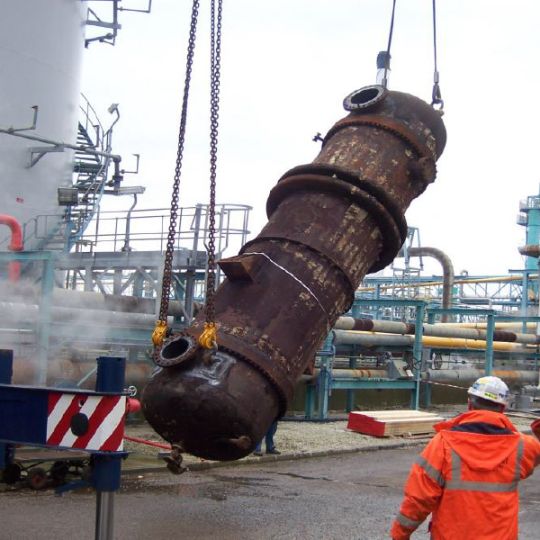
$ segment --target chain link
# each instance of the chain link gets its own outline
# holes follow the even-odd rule
[[[210,190],[209,213],[209,239],[207,248],[208,256],[208,266],[206,290],[206,322],[213,325],[215,321],[215,306],[214,301],[215,297],[216,275],[215,244],[215,209],[218,135],[219,121],[219,105],[221,58],[222,8],[222,0],[218,0],[216,16],[216,0],[211,0],[211,61],[210,72],[211,88],[210,111]]]
[[[193,0],[191,18],[186,65],[184,88],[178,141],[178,145],[171,204],[171,211],[164,266],[162,285],[161,300],[159,314],[159,320],[166,325],[168,311],[170,290],[172,277],[172,266],[177,224],[179,191],[185,138],[188,102],[192,71],[195,45],[197,24],[199,5],[199,0]]]

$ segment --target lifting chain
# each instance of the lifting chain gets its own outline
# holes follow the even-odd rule
[[[172,266],[177,223],[179,190],[186,128],[188,102],[196,37],[197,24],[199,4],[199,0],[193,0],[189,36],[181,116],[179,131],[177,155],[174,178],[171,206],[171,211],[163,274],[159,317],[152,335],[152,341],[155,347],[160,347],[167,334],[167,320],[172,273]]]
[[[199,344],[206,349],[217,349],[217,340],[215,320],[215,299],[216,277],[215,242],[215,210],[216,188],[217,154],[218,140],[221,55],[222,11],[222,0],[217,0],[217,15],[216,11],[216,0],[211,0],[211,39],[210,48],[211,52],[210,73],[210,179],[209,222],[209,238],[207,247],[208,259],[205,312],[206,320],[203,332],[199,338]]]

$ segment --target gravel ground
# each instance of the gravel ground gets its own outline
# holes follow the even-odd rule
[[[278,424],[278,429],[274,438],[277,448],[283,453],[311,453],[315,451],[330,450],[338,451],[351,450],[372,444],[382,445],[386,443],[395,442],[396,438],[376,438],[351,431],[346,429],[347,421],[318,422],[314,423],[310,422],[283,421]],[[128,427],[127,434],[133,436],[152,440],[157,442],[166,443],[146,425]],[[152,447],[126,441],[127,450],[148,455],[154,455],[158,450]]]
[[[274,438],[277,448],[281,452],[281,456],[265,456],[261,458],[251,455],[239,461],[243,462],[264,459],[278,459],[316,455],[328,455],[334,453],[350,452],[389,447],[423,444],[429,440],[429,435],[386,437],[379,438],[361,434],[348,430],[346,420],[324,422],[282,421],[278,423],[278,429]],[[131,452],[131,463],[135,462],[139,457],[149,458],[156,457],[155,466],[162,466],[162,461],[157,459],[161,449],[137,443],[126,441],[126,450]],[[134,425],[128,425],[126,429],[127,435],[166,444],[146,423]],[[463,407],[459,408],[455,407],[449,408],[438,407],[429,410],[447,418],[463,412]],[[188,466],[198,465],[207,466],[213,463],[190,455],[184,455],[184,464]],[[529,430],[530,420],[511,417],[511,421],[521,431]]]

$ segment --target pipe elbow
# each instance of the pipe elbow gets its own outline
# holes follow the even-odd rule
[[[20,224],[16,218],[10,215],[4,214],[0,214],[0,224],[3,224],[9,227],[11,232],[11,241],[8,247],[9,251],[22,251],[24,248],[23,243],[23,239],[22,228]]]
[[[454,278],[454,270],[452,262],[449,256],[441,250],[437,248],[431,247],[421,247],[417,248],[409,248],[409,256],[429,256],[439,261],[443,269],[443,272],[447,275],[449,280],[453,282]]]

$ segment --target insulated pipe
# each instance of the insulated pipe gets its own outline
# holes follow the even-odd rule
[[[155,322],[154,314],[132,313],[84,309],[85,308],[69,308],[54,306],[51,309],[51,317],[53,322],[66,323],[73,325],[84,325],[88,327],[98,327],[102,328],[103,335],[108,334],[110,329],[121,327],[148,329],[149,333]],[[36,304],[29,304],[14,302],[6,302],[0,301],[0,320],[4,326],[20,324],[22,322],[35,323],[39,318],[40,306]],[[173,324],[173,317],[168,317],[168,324]]]
[[[424,380],[443,383],[452,383],[460,385],[468,386],[481,377],[485,375],[484,369],[465,368],[463,369],[430,369],[426,372],[422,374]],[[502,379],[510,386],[520,386],[526,384],[532,384],[537,385],[538,381],[538,372],[530,370],[493,370],[491,374]]]
[[[378,332],[398,334],[416,334],[416,325],[413,323],[405,323],[397,321],[390,321],[370,319],[356,319],[347,316],[343,316],[338,319],[333,329],[346,330]],[[450,337],[479,340],[487,340],[487,334],[486,329],[468,328],[446,325],[422,324],[422,332],[424,336]],[[525,334],[496,329],[493,334],[493,340],[500,342],[512,342],[530,344],[540,344],[540,336],[536,334]]]
[[[449,256],[439,249],[432,247],[415,247],[407,249],[409,256],[427,256],[435,258],[441,264],[443,272],[442,308],[447,309],[452,307],[452,290],[454,283],[454,270],[453,265]],[[448,322],[449,315],[444,312],[441,317],[441,322]]]
[[[56,287],[52,289],[52,302],[53,306],[87,309],[147,314],[153,314],[154,322],[151,326],[155,325],[156,299],[124,295],[106,294],[100,292],[75,290]],[[41,297],[41,293],[39,289],[25,283],[15,287],[11,286],[0,289],[0,297],[7,299],[12,298],[16,302],[38,303]],[[170,300],[169,305],[168,315],[175,316],[180,316],[184,314],[181,302]]]
[[[344,108],[351,113],[335,124],[324,138],[321,151],[312,163],[297,167],[285,173],[270,193],[267,203],[268,222],[258,236],[243,246],[239,256],[220,261],[220,266],[227,278],[218,289],[214,302],[219,351],[215,354],[200,348],[197,341],[204,328],[205,313],[200,313],[189,328],[165,342],[155,361],[163,368],[150,380],[143,393],[143,412],[150,425],[167,440],[190,453],[207,459],[222,460],[238,459],[250,453],[275,419],[285,413],[297,379],[304,371],[338,317],[352,306],[356,289],[366,273],[380,270],[390,263],[398,252],[407,234],[404,213],[414,198],[420,195],[435,178],[437,160],[445,147],[446,133],[439,113],[418,98],[375,85],[356,90],[344,99]]]
[[[498,329],[507,329],[505,330],[519,329],[523,328],[523,324],[525,324],[526,328],[535,329],[537,328],[537,323],[527,322],[528,323],[518,322],[499,322],[495,321],[495,328]],[[439,328],[440,327],[455,327],[468,328],[483,329],[487,328],[487,322],[479,322],[473,323],[462,322],[458,323],[436,323],[432,326]]]
[[[335,343],[337,346],[342,345],[357,345],[365,347],[378,347],[382,346],[401,347],[408,347],[414,345],[415,335],[402,335],[382,334],[358,331],[349,331],[335,330]],[[427,347],[438,348],[486,350],[486,341],[469,339],[455,338],[448,338],[429,336],[422,336],[422,344]],[[493,350],[497,351],[527,353],[535,353],[535,348],[528,348],[516,343],[497,342],[493,342]]]
[[[0,214],[0,223],[9,226],[11,233],[11,241],[8,247],[9,251],[20,251],[24,250],[22,229],[17,219],[12,216],[5,214]],[[8,263],[8,278],[10,282],[17,282],[20,277],[20,261],[12,261]]]
[[[54,288],[52,298],[53,305],[68,307],[73,307],[86,306],[89,308],[97,310],[112,310],[122,312],[155,314],[156,310],[156,299],[114,294],[103,294],[99,292],[71,290],[71,289]],[[172,299],[169,303],[168,315],[173,316],[180,316],[185,315],[182,303]]]
[[[91,361],[78,361],[78,355],[84,355],[86,351],[75,349],[68,352],[63,352],[49,360],[47,368],[47,379],[46,384],[52,386],[62,380],[62,386],[76,388],[80,382],[79,387],[93,389],[95,384],[95,358]],[[39,366],[30,358],[19,355],[14,367],[13,378],[13,384],[25,384],[30,385],[39,377]],[[133,385],[139,388],[143,387],[152,372],[153,366],[148,363],[127,361],[126,366],[126,385]],[[106,354],[111,351],[97,349],[96,354]]]
[[[350,369],[332,369],[331,373],[333,378],[387,378],[387,369],[358,369],[352,368]],[[320,374],[320,369],[316,368],[314,371],[313,378],[315,378]]]

